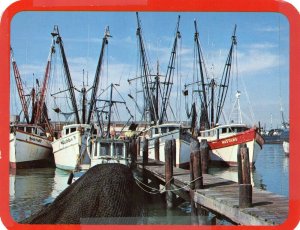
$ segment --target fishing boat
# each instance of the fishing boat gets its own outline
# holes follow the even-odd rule
[[[105,48],[108,43],[108,39],[110,36],[108,27],[106,28],[96,72],[92,89],[89,112],[86,118],[86,94],[89,89],[87,90],[83,82],[83,87],[80,92],[82,95],[82,115],[80,120],[79,113],[79,108],[78,108],[74,90],[75,88],[73,84],[67,60],[62,39],[58,30],[58,26],[54,26],[53,32],[51,33],[56,42],[59,46],[65,76],[67,84],[67,89],[52,94],[54,100],[62,93],[68,92],[68,97],[71,101],[72,108],[72,112],[64,112],[58,107],[53,110],[60,114],[75,115],[75,121],[73,124],[65,125],[57,137],[52,143],[53,150],[56,167],[64,170],[73,171],[79,167],[82,168],[90,168],[90,159],[86,151],[87,137],[97,131],[91,121],[96,101],[96,95],[98,88],[100,72]]]
[[[171,94],[174,81],[174,70],[176,65],[176,61],[178,45],[181,35],[179,30],[180,16],[178,16],[172,49],[166,73],[165,75],[160,75],[159,70],[159,64],[157,61],[157,73],[153,74],[151,73],[142,34],[141,22],[138,13],[136,13],[137,19],[137,33],[136,31],[139,49],[140,66],[139,68],[141,72],[139,77],[133,79],[141,81],[142,90],[137,90],[137,92],[143,92],[144,108],[138,110],[142,112],[142,117],[149,126],[141,132],[141,136],[145,137],[149,140],[148,145],[149,159],[155,159],[154,152],[154,145],[155,139],[159,139],[159,148],[161,149],[159,159],[162,163],[165,159],[164,154],[164,147],[167,140],[175,139],[176,145],[176,167],[186,167],[189,165],[190,157],[190,142],[192,137],[190,133],[187,132],[188,128],[182,125],[181,122],[170,122],[168,116],[168,110],[171,110],[170,101]],[[142,147],[139,151],[142,152]]]
[[[283,144],[283,149],[286,155],[288,156],[289,154],[289,128],[288,128],[284,130],[282,134],[283,143],[282,146]]]
[[[148,155],[149,159],[155,159],[155,140],[158,139],[159,141],[159,160],[165,163],[165,157],[164,150],[166,141],[174,139],[175,140],[176,152],[175,158],[174,160],[176,167],[183,168],[188,168],[190,161],[190,143],[194,138],[189,131],[190,127],[186,126],[176,123],[163,123],[165,124],[151,126],[145,131],[146,135],[145,136],[148,140]],[[142,156],[142,151],[141,154]]]
[[[51,156],[52,152],[51,141],[47,136],[46,132],[42,127],[31,124],[11,124],[10,127],[10,168],[33,168],[46,167],[51,165]]]
[[[11,58],[14,75],[22,107],[22,111],[24,115],[25,122],[23,123],[16,119],[11,120],[10,127],[10,168],[23,168],[42,167],[51,166],[53,158],[51,154],[52,150],[51,143],[53,132],[51,125],[49,122],[45,100],[48,79],[51,66],[50,64],[53,51],[53,44],[51,44],[50,53],[48,59],[42,87],[40,89],[38,94],[35,93],[35,89],[33,88],[30,94],[32,101],[32,116],[29,120],[29,109],[23,87],[20,73],[13,55],[13,51],[11,47]],[[20,116],[12,116],[16,118]]]
[[[136,125],[129,124],[133,117],[128,108],[125,101],[117,89],[118,84],[112,84],[106,90],[110,89],[110,97],[106,100],[101,98],[105,91],[100,94],[98,101],[98,106],[95,107],[98,120],[98,126],[99,130],[98,134],[90,135],[87,141],[87,151],[90,158],[90,168],[98,164],[113,163],[119,163],[130,167],[131,161],[131,154],[129,151],[129,145],[130,139],[125,136],[123,131],[126,126],[132,127]],[[128,114],[128,120],[118,132],[116,130],[112,125],[113,114],[112,113],[114,106],[114,111],[118,111],[117,104],[122,104],[126,110]],[[113,100],[113,89],[118,93],[120,100]],[[123,112],[122,116],[123,120],[126,116]]]
[[[236,25],[233,33],[229,52],[220,82],[216,79],[207,75],[204,59],[200,45],[198,30],[196,20],[195,23],[195,36],[194,34],[196,51],[195,57],[197,58],[196,63],[198,64],[198,68],[200,79],[193,83],[185,85],[184,95],[188,97],[188,87],[193,86],[198,88],[192,90],[197,93],[200,102],[198,105],[200,113],[200,120],[197,128],[196,116],[197,118],[196,102],[193,100],[192,108],[189,114],[192,118],[192,131],[197,137],[200,142],[203,140],[207,140],[209,147],[209,159],[211,164],[227,166],[237,166],[237,153],[240,144],[246,144],[249,150],[250,167],[254,167],[258,152],[261,150],[264,143],[264,140],[260,133],[258,128],[254,127],[249,127],[241,121],[240,98],[241,92],[237,89],[236,96],[236,100],[233,107],[232,112],[235,111],[236,119],[231,119],[223,124],[219,124],[220,120],[222,114],[231,76],[233,60],[235,60],[233,56],[237,42],[236,37]]]

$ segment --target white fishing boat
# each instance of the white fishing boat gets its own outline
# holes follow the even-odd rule
[[[53,153],[56,167],[65,170],[71,171],[75,170],[75,168],[79,166],[84,167],[84,165],[89,165],[89,159],[87,159],[87,155],[85,154],[86,146],[86,141],[91,129],[91,125],[85,124],[72,124],[64,126],[61,132],[60,137],[52,142]]]
[[[198,134],[198,139],[200,142],[205,139],[207,140],[209,147],[209,161],[213,164],[228,166],[237,166],[237,155],[240,144],[246,144],[249,150],[250,167],[254,167],[258,152],[261,150],[264,143],[264,140],[257,128],[250,128],[243,122],[242,113],[240,106],[240,97],[241,93],[238,89],[235,95],[236,99],[228,120],[225,119],[221,125],[221,114],[224,118],[223,110],[229,86],[230,78],[232,74],[234,66],[232,65],[238,63],[232,61],[236,59],[236,47],[237,43],[236,36],[236,25],[231,40],[231,44],[224,68],[222,76],[219,80],[213,76],[209,77],[206,71],[204,59],[200,46],[199,37],[196,21],[195,22],[195,42],[197,47],[195,57],[197,58],[198,68],[200,78],[195,82],[187,85],[183,95],[188,96],[188,92],[187,87],[191,86],[196,87],[196,91],[193,87],[192,92],[195,92],[199,101],[192,99],[193,103],[192,109],[190,113],[192,117],[192,131]],[[198,125],[196,122],[197,114],[196,107],[197,105],[200,112],[200,120]]]
[[[288,156],[289,154],[289,128],[287,128],[283,131],[282,135],[283,143],[283,149],[286,155]]]
[[[10,128],[10,166],[13,168],[20,168],[41,167],[50,166],[53,159],[51,155],[50,156],[52,150],[51,143],[53,132],[52,128],[49,122],[45,100],[47,87],[51,66],[51,60],[53,52],[53,42],[50,48],[50,52],[48,57],[46,69],[42,85],[38,93],[35,93],[35,88],[33,88],[30,94],[32,101],[32,112],[31,121],[29,118],[29,114],[28,101],[25,94],[20,74],[15,60],[14,60],[12,47],[11,50],[11,58],[13,70],[19,97],[20,99],[25,122],[20,124],[19,116],[10,116],[15,118],[11,119]]]
[[[15,124],[10,126],[10,168],[20,168],[43,167],[51,165],[51,156],[52,152],[51,141],[46,135],[46,133],[41,127],[33,125],[27,124]]]
[[[65,125],[61,131],[59,136],[52,142],[53,151],[56,167],[65,170],[72,171],[80,169],[86,169],[90,167],[90,159],[86,151],[87,141],[87,137],[97,132],[92,124],[92,114],[94,111],[96,100],[96,95],[98,90],[99,78],[105,46],[108,44],[108,38],[110,37],[108,28],[106,28],[96,73],[95,76],[93,86],[91,87],[92,91],[91,95],[89,112],[86,118],[86,94],[89,89],[85,89],[85,84],[83,79],[83,87],[80,92],[82,99],[81,109],[82,113],[81,120],[79,117],[79,109],[77,105],[75,93],[74,89],[76,89],[73,84],[66,57],[62,39],[59,32],[58,26],[54,26],[54,29],[52,33],[53,38],[59,46],[64,71],[65,79],[64,79],[67,84],[67,89],[61,90],[58,92],[52,93],[54,103],[59,97],[57,96],[67,92],[68,96],[64,98],[65,101],[60,103],[65,105],[72,104],[71,112],[63,112],[61,108],[55,107],[54,111],[59,114],[69,117],[74,114],[75,120],[75,124]],[[61,84],[57,87],[61,89]]]
[[[129,83],[133,80],[141,79],[142,90],[138,88],[137,92],[143,92],[144,109],[138,109],[141,113],[145,123],[149,126],[140,134],[148,139],[148,149],[149,159],[155,159],[154,148],[154,143],[157,138],[159,141],[159,147],[160,151],[159,160],[163,162],[165,161],[164,149],[166,140],[174,139],[176,144],[176,155],[175,160],[176,166],[185,168],[189,166],[190,158],[190,143],[192,136],[188,131],[189,127],[185,127],[179,122],[170,122],[170,117],[173,116],[175,121],[179,119],[175,116],[171,107],[170,100],[172,92],[172,87],[175,83],[175,77],[174,79],[175,72],[178,44],[181,37],[179,29],[180,17],[179,15],[178,18],[174,35],[174,40],[169,61],[165,75],[159,75],[159,64],[157,61],[157,73],[152,75],[143,40],[141,23],[137,12],[137,35],[138,39],[140,64],[139,68],[141,72],[141,76],[137,78],[128,81]],[[142,150],[142,146],[141,144],[140,153]],[[131,94],[129,98],[133,98]]]
[[[91,161],[90,166],[91,167],[92,167],[98,164],[115,163],[124,164],[122,165],[130,166],[131,162],[131,158],[130,158],[128,150],[129,142],[128,140],[117,139],[111,138],[95,137],[91,137],[93,138],[88,139],[89,146],[88,144],[87,149]]]
[[[200,131],[200,136],[198,136],[199,141],[206,139],[208,143],[209,147],[209,157],[210,163],[217,165],[226,166],[237,166],[237,157],[238,149],[240,144],[246,144],[248,148],[249,152],[249,157],[250,167],[253,167],[257,158],[257,154],[262,148],[264,141],[262,137],[258,132],[256,128],[250,128],[243,124],[229,124],[227,125],[221,125],[211,129]]]
[[[149,159],[155,159],[155,147],[154,149],[155,140],[158,139],[159,141],[159,160],[165,163],[165,154],[164,150],[166,141],[174,139],[176,147],[176,154],[174,159],[176,167],[185,168],[189,168],[190,156],[190,146],[192,135],[188,132],[189,128],[181,125],[177,123],[165,123],[163,124],[149,127],[145,132],[145,137],[149,140],[148,145],[148,155]],[[139,153],[142,155],[142,145]]]

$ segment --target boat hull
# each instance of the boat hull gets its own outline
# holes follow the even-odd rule
[[[51,154],[52,150],[51,143],[48,139],[37,136],[36,135],[20,131],[15,131],[15,133],[10,133],[10,168],[23,168],[44,167],[51,166],[53,162],[51,162],[52,158]]]
[[[285,141],[287,140],[283,141],[283,149],[286,155],[289,155],[289,141]]]
[[[79,130],[68,135],[62,137],[52,142],[53,151],[55,163],[56,167],[64,170],[73,171],[76,167],[80,153],[81,139],[81,134]]]
[[[192,136],[188,133],[181,133],[181,131],[177,130],[169,133],[163,134],[162,134],[156,137],[149,138],[148,149],[148,153],[149,159],[155,159],[155,154],[154,143],[156,138],[159,138],[159,161],[165,162],[165,152],[164,150],[166,141],[168,140],[175,139],[176,145],[176,152],[175,161],[176,167],[183,168],[188,168],[190,163],[190,145]]]
[[[204,137],[198,137],[199,141],[206,139],[208,143],[209,147],[209,154],[210,164],[220,166],[237,166],[237,157],[238,149],[240,144],[246,144],[248,148],[249,152],[249,157],[250,167],[254,167],[257,157],[258,152],[262,149],[262,146],[264,142],[263,138],[253,129],[248,130],[240,133],[227,135],[226,137],[218,139],[214,138]]]

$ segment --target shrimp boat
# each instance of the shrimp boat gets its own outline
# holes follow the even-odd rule
[[[175,30],[174,39],[171,53],[166,73],[165,75],[159,75],[159,65],[157,62],[157,73],[153,74],[151,73],[143,40],[141,24],[138,14],[136,12],[137,20],[137,31],[136,33],[138,42],[139,50],[140,65],[139,69],[141,72],[140,76],[134,79],[128,80],[129,84],[133,80],[140,80],[142,90],[137,90],[137,92],[143,92],[144,109],[138,109],[141,113],[143,120],[148,124],[146,129],[140,135],[148,139],[148,151],[150,159],[155,159],[154,152],[154,145],[155,139],[159,140],[160,155],[159,160],[163,162],[165,161],[164,150],[165,142],[168,140],[175,139],[176,147],[176,166],[185,168],[189,166],[190,158],[190,143],[192,136],[188,131],[189,128],[182,125],[181,122],[170,122],[169,118],[172,113],[172,109],[170,104],[170,100],[172,89],[174,82],[174,70],[176,65],[176,61],[178,45],[181,35],[179,30],[180,16],[178,18]],[[139,151],[142,152],[142,147]],[[131,98],[134,98],[130,95]]]
[[[192,117],[192,133],[198,137],[198,141],[207,140],[209,147],[209,159],[211,164],[226,166],[237,166],[237,154],[240,144],[246,144],[249,150],[250,167],[254,167],[258,152],[262,149],[264,142],[263,138],[256,127],[251,128],[242,123],[240,107],[240,98],[241,92],[237,89],[236,96],[236,100],[233,107],[232,112],[235,111],[236,119],[228,119],[231,121],[224,124],[219,124],[223,109],[226,97],[230,79],[234,57],[233,56],[237,42],[236,37],[236,25],[232,37],[230,50],[228,55],[221,80],[219,83],[214,77],[209,78],[207,74],[204,60],[200,46],[196,20],[195,23],[195,38],[196,54],[200,79],[192,83],[185,86],[184,95],[188,97],[188,86],[198,87],[195,91],[200,100],[199,111],[200,109],[200,118],[198,131],[196,128],[196,118],[197,114],[196,109],[196,101],[193,102],[190,114]]]
[[[60,52],[67,84],[67,89],[52,94],[55,100],[59,94],[68,93],[67,99],[71,100],[72,110],[71,112],[64,112],[58,107],[53,110],[59,114],[75,115],[75,120],[74,124],[65,125],[57,137],[52,143],[53,150],[56,167],[64,170],[71,171],[82,169],[86,169],[90,167],[90,159],[86,149],[88,136],[98,133],[91,121],[96,101],[96,95],[98,88],[101,67],[105,48],[108,43],[108,39],[110,36],[108,27],[106,28],[104,36],[97,68],[92,89],[88,116],[86,118],[86,95],[88,90],[83,81],[83,87],[80,92],[82,95],[82,115],[80,120],[79,111],[77,104],[74,90],[75,88],[73,84],[63,44],[62,38],[59,33],[58,26],[54,26],[54,30],[51,34],[56,42],[55,43],[59,45]]]
[[[128,108],[125,101],[117,90],[116,86],[119,84],[111,84],[109,88],[110,88],[110,97],[108,100],[100,99],[98,101],[99,106],[96,107],[96,115],[97,113],[99,131],[98,134],[89,136],[87,142],[87,151],[90,158],[90,168],[98,164],[117,163],[129,166],[131,165],[131,152],[129,152],[129,145],[130,139],[124,135],[124,128],[128,125],[130,121],[133,117]],[[117,104],[123,104],[127,111],[129,117],[127,121],[121,129],[116,130],[112,125],[112,121],[113,117],[112,110],[117,111]],[[113,100],[113,89],[119,93],[120,100]],[[133,126],[136,127],[136,126],[133,122],[129,127]],[[107,123],[103,120],[106,118],[108,119]],[[100,96],[100,98],[105,92],[104,90]],[[122,114],[123,119],[126,114]],[[98,107],[102,109],[97,110]],[[102,115],[105,114],[105,117]]]
[[[46,135],[45,131],[42,127],[29,124],[12,124],[10,127],[10,168],[34,168],[45,167],[51,165],[51,156],[52,152],[51,141]]]
[[[26,121],[25,123],[20,123],[19,116],[11,116],[14,117],[11,121],[10,128],[10,168],[23,168],[42,167],[51,166],[53,163],[51,142],[53,133],[53,130],[49,122],[45,100],[47,86],[51,65],[50,66],[53,49],[52,50],[53,44],[52,43],[45,73],[43,84],[38,94],[35,93],[35,89],[33,88],[30,95],[32,99],[32,117],[30,121],[29,116],[29,110],[22,84],[20,73],[15,60],[14,60],[12,47],[11,50],[11,57],[13,70],[16,83],[24,117]]]

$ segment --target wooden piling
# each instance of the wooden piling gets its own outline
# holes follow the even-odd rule
[[[160,156],[159,158],[160,150],[159,152],[160,145],[159,138],[156,138],[154,141],[154,146],[155,156],[155,160],[158,161],[160,160]]]
[[[173,166],[176,167],[176,139],[172,139],[172,158]]]
[[[140,156],[140,137],[137,137],[136,145],[137,151],[137,156]]]
[[[143,143],[143,147],[142,151],[143,157],[142,155],[143,159],[143,166],[147,164],[148,164],[148,139],[144,138]]]
[[[240,208],[244,208],[251,207],[252,205],[252,188],[251,181],[250,168],[249,155],[249,151],[246,145],[242,145],[241,147],[240,145],[240,155],[238,159],[241,162],[238,162],[241,169],[237,169],[239,170],[239,182],[241,181],[243,183],[239,183],[239,205]]]
[[[174,181],[173,176],[173,163],[172,165],[173,159],[172,161],[173,156],[172,149],[173,151],[172,144],[172,140],[167,140],[165,143],[165,149],[164,147],[165,153],[165,172],[166,182],[165,186],[166,190],[166,198],[167,208],[173,208],[173,206],[175,198],[175,194],[170,191],[171,189],[171,185],[173,182]]]
[[[209,147],[206,139],[202,139],[200,145],[201,161],[201,163],[202,173],[207,174],[208,172],[209,155]]]
[[[136,140],[137,139],[133,138],[130,143],[131,147],[130,146],[131,159],[131,163],[134,168],[136,166],[137,158],[137,151]]]
[[[199,219],[198,216],[200,213],[200,216],[205,216],[206,214],[205,210],[202,209],[200,205],[197,205],[194,200],[194,190],[197,189],[202,189],[203,187],[203,181],[201,165],[200,144],[198,140],[194,140],[196,141],[192,141],[190,145],[191,149],[190,162],[190,177],[191,181],[190,188],[191,211],[191,220],[192,224],[197,225],[202,222],[200,217]]]
[[[202,189],[203,187],[203,182],[201,164],[200,145],[198,140],[196,141],[192,141],[190,146],[191,146],[190,165],[191,181],[191,189]]]

